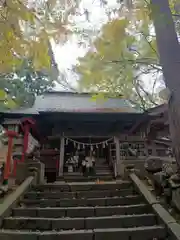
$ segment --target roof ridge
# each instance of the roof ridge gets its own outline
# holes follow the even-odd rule
[[[119,94],[119,96],[111,96],[110,97],[108,93],[100,92],[84,92],[78,91],[80,92],[76,91],[77,92],[73,91],[61,91],[52,90],[44,92],[43,96],[44,95],[53,94],[58,94],[67,95],[65,94],[74,95],[95,95],[102,94],[106,96],[109,96],[109,97],[110,98],[116,98],[118,99],[120,97],[122,98],[124,96],[121,94]],[[123,98],[124,99],[128,100],[129,99]]]

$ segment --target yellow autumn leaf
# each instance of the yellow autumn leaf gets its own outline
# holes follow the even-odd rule
[[[5,102],[5,106],[9,109],[13,109],[17,107],[16,102],[15,104],[15,100],[14,102],[10,96],[7,96],[7,98]]]
[[[6,99],[7,95],[7,93],[2,89],[0,89],[0,101],[2,101]]]
[[[100,92],[96,94],[93,94],[91,97],[91,101],[94,101],[98,103],[102,103],[107,100],[106,95],[105,97],[105,93]]]

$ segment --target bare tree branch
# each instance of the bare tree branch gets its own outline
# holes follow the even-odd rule
[[[145,65],[149,66],[148,65],[155,69],[160,70],[162,70],[161,65],[157,63],[153,63],[146,61],[144,61],[145,59],[141,59],[136,60],[130,59],[126,59],[122,60],[118,60],[106,61],[106,63],[123,63],[125,61],[130,62],[134,64],[140,64]],[[147,59],[145,60],[153,60],[151,59]]]
[[[159,60],[159,55],[155,48],[152,46],[151,42],[149,42],[147,38],[149,36],[145,35],[142,31],[141,33],[145,39],[149,46],[153,51],[154,52],[155,52]]]

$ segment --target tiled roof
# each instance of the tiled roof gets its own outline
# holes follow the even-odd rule
[[[33,108],[18,108],[20,109],[15,109],[11,110],[1,111],[1,113],[14,114],[21,114],[19,115],[24,114],[29,115],[27,114],[32,115],[36,115],[40,113]]]
[[[39,112],[47,112],[45,111],[54,112],[129,112],[131,113],[136,112],[138,111],[133,108],[132,108],[130,104],[126,99],[118,98],[98,99],[96,100],[92,99],[92,95],[91,95],[87,93],[81,93],[81,94],[69,92],[50,92],[36,98],[35,103],[33,108],[37,110]]]
[[[166,104],[162,104],[160,105],[159,105],[155,107],[149,109],[146,111],[150,114],[148,115],[155,116],[153,115],[158,115],[167,111],[168,105]]]
[[[15,110],[7,111],[8,113],[25,114],[38,114],[41,112],[82,112],[86,113],[101,112],[107,113],[105,112],[117,112],[136,113],[140,113],[136,109],[132,108],[128,100],[120,98],[116,98],[100,99],[94,100],[92,99],[92,95],[88,93],[83,93],[63,92],[48,92],[41,96],[37,96],[34,104],[32,108],[22,108]]]

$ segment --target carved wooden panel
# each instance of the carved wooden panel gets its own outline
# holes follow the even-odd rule
[[[143,142],[132,142],[128,141],[130,142],[120,142],[120,155],[122,159],[137,159],[139,157],[143,157],[147,156],[145,143]]]

